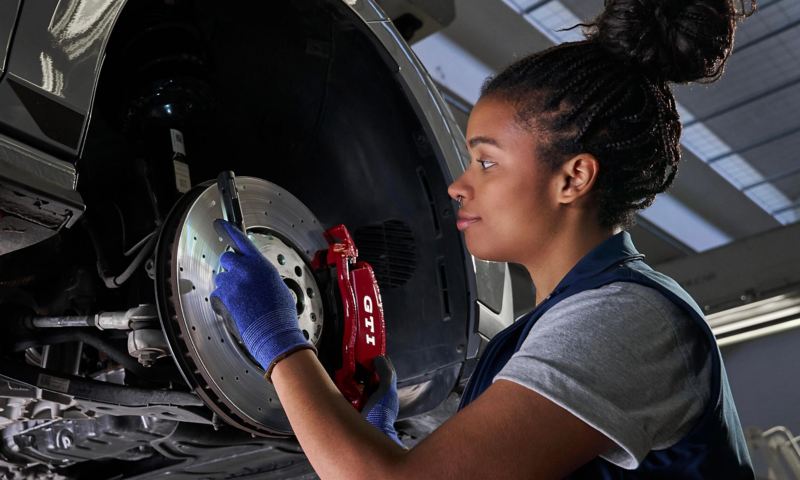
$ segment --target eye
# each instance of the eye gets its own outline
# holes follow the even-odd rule
[[[489,169],[491,167],[496,164],[495,162],[483,160],[477,160],[483,170]]]

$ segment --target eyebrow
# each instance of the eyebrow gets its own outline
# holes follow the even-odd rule
[[[469,139],[468,144],[470,148],[474,148],[480,144],[487,144],[492,145],[498,148],[502,148],[497,140],[490,137],[482,136],[476,136]]]

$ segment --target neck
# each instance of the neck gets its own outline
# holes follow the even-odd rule
[[[590,251],[608,238],[622,230],[618,228],[593,226],[592,228],[566,229],[554,235],[546,246],[536,252],[536,256],[523,263],[528,271],[536,289],[536,305],[544,301],[573,267]]]

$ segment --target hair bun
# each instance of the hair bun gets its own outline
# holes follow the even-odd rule
[[[737,13],[730,0],[607,0],[605,9],[594,22],[589,37],[598,42],[614,55],[636,64],[668,81],[679,83],[693,81],[714,81],[720,76],[732,45],[733,35]]]

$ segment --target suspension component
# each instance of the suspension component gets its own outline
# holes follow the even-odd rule
[[[115,311],[101,312],[94,315],[59,316],[45,316],[29,317],[26,322],[30,327],[41,328],[86,327],[95,327],[101,330],[135,330],[151,326],[159,326],[159,320],[155,305],[143,304],[124,311]]]
[[[30,327],[42,329],[53,328],[94,327],[100,330],[129,330],[127,343],[128,353],[144,366],[149,368],[158,359],[169,355],[169,347],[160,326],[156,305],[143,304],[125,311],[117,311],[101,312],[94,315],[28,317],[25,322]]]

